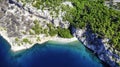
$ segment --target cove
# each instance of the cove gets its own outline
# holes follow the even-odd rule
[[[0,35],[0,67],[104,67],[104,66],[98,58],[90,51],[86,48],[85,48],[83,44],[80,43],[82,42],[76,41],[69,43],[63,43],[51,41],[45,42],[47,43],[40,44],[36,44],[32,47],[26,50],[22,50],[17,52],[12,52],[10,48],[11,48],[11,47],[7,41],[2,37]]]

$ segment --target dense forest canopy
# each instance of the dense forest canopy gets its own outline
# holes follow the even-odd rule
[[[85,29],[87,25],[88,26],[89,24],[89,27],[92,31],[94,33],[99,37],[102,38],[108,38],[109,40],[109,44],[114,46],[114,48],[118,48],[116,49],[120,50],[120,11],[118,11],[104,5],[104,1],[106,0],[33,0],[33,4],[32,5],[37,8],[40,9],[44,9],[44,7],[50,8],[50,10],[53,10],[54,9],[62,3],[62,2],[69,1],[72,3],[73,7],[65,6],[63,4],[62,9],[62,10],[66,11],[66,13],[64,17],[62,18],[65,20],[69,21],[71,25],[77,28]],[[38,6],[41,5],[43,6]]]
[[[84,28],[88,25],[90,26],[90,30],[91,29],[93,33],[97,34],[98,37],[103,38],[109,38],[110,40],[109,39],[109,44],[112,45],[119,50],[120,50],[120,11],[115,10],[109,7],[104,6],[104,1],[100,0],[85,0],[87,1],[83,0],[85,1],[81,0],[76,0],[72,1],[74,6],[75,7],[71,9],[71,10],[67,12],[69,14],[66,14],[65,19],[69,21],[70,21],[71,25],[75,26],[73,27],[78,27],[83,29]]]

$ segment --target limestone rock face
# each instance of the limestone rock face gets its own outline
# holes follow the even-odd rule
[[[32,6],[32,4],[28,3],[25,4],[27,5],[23,5],[23,3],[19,1],[19,2],[16,0],[0,0],[1,1],[0,4],[0,34],[2,34],[6,36],[9,40],[11,43],[9,44],[13,44],[15,45],[16,43],[20,43],[15,41],[18,41],[18,38],[21,42],[24,38],[31,39],[33,38],[34,40],[42,36],[44,34],[37,35],[39,36],[34,35],[30,35],[35,33],[34,32],[32,29],[35,25],[35,23],[36,19],[39,25],[37,26],[41,26],[42,30],[45,29],[49,30],[48,26],[47,25],[47,24],[51,24],[55,27],[57,28],[58,26],[62,28],[68,28],[70,24],[68,21],[64,21],[62,20],[62,16],[64,16],[64,12],[61,11],[61,9],[58,13],[58,15],[59,16],[55,17],[56,15],[55,11],[53,11],[53,15],[50,14],[51,11],[48,9],[47,8],[43,10],[42,9],[38,9]]]
[[[110,45],[105,43],[108,42],[109,39],[102,39],[104,40],[97,38],[97,36],[95,34],[87,30],[85,30],[77,29],[75,33],[76,37],[87,47],[93,51],[97,56],[98,54],[99,59],[105,62],[111,66],[109,67],[119,67],[116,65],[116,61],[118,64],[120,61],[119,53],[117,53],[119,51],[117,51],[115,49],[113,50],[114,49],[110,46],[108,46]],[[113,51],[115,50],[116,51],[116,54],[115,52],[114,54]]]
[[[24,7],[22,2],[17,2],[17,0],[0,0],[0,34],[2,34],[8,38],[10,43],[11,44],[15,46],[16,46],[16,41],[18,44],[20,40],[19,39],[25,39],[22,41],[26,41],[30,42],[26,39],[23,38],[26,38],[31,39],[32,43],[36,43],[35,39],[40,40],[39,38],[43,38],[45,36],[44,34],[36,35],[32,35],[30,34],[34,34],[32,29],[35,24],[35,22],[33,21],[37,20],[37,21],[42,28],[47,29],[49,30],[47,24],[51,23],[55,27],[57,28],[58,26],[62,28],[69,28],[70,24],[68,21],[63,21],[62,16],[64,16],[65,12],[59,11],[58,16],[56,17],[54,17],[55,13],[54,11],[52,16],[48,8],[47,10],[47,8],[43,10],[39,9],[37,9],[30,4],[28,2]],[[114,58],[117,59],[117,62],[120,62],[120,57],[117,55],[113,53],[112,54],[113,48],[111,48],[111,50],[107,51],[109,50],[107,49],[111,47],[110,46],[104,47],[107,45],[103,43],[105,41],[101,42],[103,40],[98,39],[94,34],[89,32],[85,30],[78,29],[72,28],[71,30],[73,35],[77,37],[83,44],[89,48],[95,52],[93,53],[97,53],[98,57],[102,60],[107,62],[108,63],[112,66],[114,67],[115,65],[115,60],[112,59]],[[69,6],[73,7],[70,2],[66,2],[62,4],[67,4]],[[114,52],[118,53],[120,52],[116,51]],[[112,56],[113,58],[111,58]]]

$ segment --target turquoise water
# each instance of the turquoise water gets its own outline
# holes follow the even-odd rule
[[[19,51],[15,53],[10,50],[11,47],[10,46],[1,36],[0,38],[0,67],[103,67],[103,65],[92,52],[85,48],[79,41],[75,41],[70,43],[64,44],[65,43],[60,43],[52,41],[49,41],[43,44],[35,44],[33,47],[26,50]]]

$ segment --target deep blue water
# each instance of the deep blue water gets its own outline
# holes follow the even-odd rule
[[[13,52],[9,49],[11,48],[9,44],[8,42],[7,44],[7,40],[6,42],[1,36],[0,38],[0,67],[103,67],[103,64],[101,64],[100,60],[98,60],[96,56],[90,51],[84,47],[81,43],[77,41],[65,44],[60,43],[51,41],[47,42],[43,44],[36,44],[31,48],[29,49],[16,52]]]

